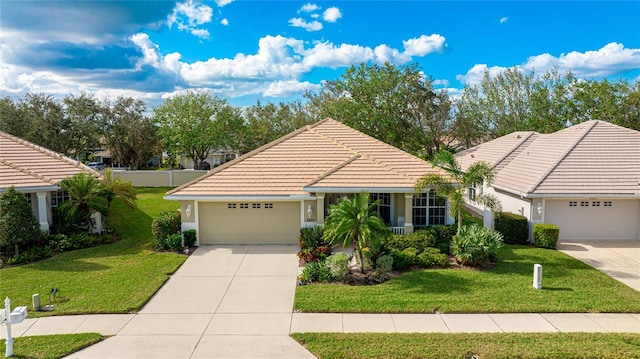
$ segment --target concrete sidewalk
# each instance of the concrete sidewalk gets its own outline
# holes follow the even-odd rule
[[[171,315],[168,319],[172,326],[165,322],[157,326],[153,334],[145,324],[157,321],[149,315],[88,315],[49,317],[25,320],[22,324],[12,326],[14,337],[56,334],[96,332],[106,336],[151,336],[155,335],[168,336],[213,336],[217,335],[229,337],[244,335],[248,335],[256,339],[260,337],[284,336],[297,332],[338,332],[351,333],[374,332],[399,333],[418,332],[422,333],[437,332],[441,333],[482,332],[623,332],[640,333],[640,314],[610,313],[540,313],[484,314],[367,314],[345,313],[294,313],[280,317],[267,315],[241,315],[224,325],[224,321],[213,321],[213,315],[207,314]],[[5,338],[6,334],[3,329],[0,338]]]

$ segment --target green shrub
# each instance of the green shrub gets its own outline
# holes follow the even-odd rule
[[[152,232],[156,241],[156,249],[161,250],[165,250],[167,249],[157,249],[164,246],[161,245],[159,247],[160,242],[166,242],[166,238],[171,235],[178,233],[181,233],[181,223],[180,212],[176,210],[172,211],[167,211],[160,214],[153,220],[152,225]]]
[[[432,227],[434,232],[436,236],[436,243],[445,242],[450,242],[457,231],[457,225],[454,224],[450,225],[437,225]]]
[[[405,249],[410,247],[410,243],[408,238],[406,236],[402,235],[392,234],[388,241],[388,246],[391,250],[394,249],[401,251]]]
[[[50,257],[52,254],[52,249],[48,246],[44,246],[42,247],[32,247],[28,249],[21,251],[18,256],[8,257],[4,257],[2,261],[5,265],[14,265],[32,262],[36,261],[41,259]]]
[[[449,257],[445,254],[435,248],[426,248],[422,253],[418,254],[416,258],[416,262],[420,267],[425,268],[433,266],[438,266],[445,267],[449,265]]]
[[[462,227],[459,235],[454,236],[451,245],[451,253],[455,256],[457,261],[462,264],[475,266],[480,265],[484,265],[490,261],[496,259],[497,253],[502,243],[502,235],[496,231],[477,225],[473,225]]]
[[[463,209],[462,214],[462,222],[463,226],[467,226],[476,225],[483,226],[483,219],[475,216],[470,212]]]
[[[179,252],[182,250],[182,236],[180,233],[176,233],[171,235],[166,238],[166,242],[168,249],[172,251]]]
[[[524,244],[528,243],[529,231],[528,219],[524,216],[507,212],[496,212],[494,218],[494,227],[496,231],[502,234],[505,243],[512,244]]]
[[[366,249],[366,258],[372,266],[374,265],[380,257],[390,254],[391,249],[388,244],[389,240],[389,234],[374,234],[369,240],[369,245]]]
[[[376,272],[380,275],[385,275],[389,273],[393,268],[393,258],[392,256],[387,254],[379,257],[376,262],[375,269],[376,267]]]
[[[300,276],[300,280],[304,283],[321,282],[329,282],[333,281],[332,271],[327,264],[326,261],[315,261],[307,264],[307,265],[303,270]]]
[[[314,261],[323,260],[331,255],[332,249],[330,242],[324,238],[323,226],[316,226],[312,227],[300,228],[299,243],[301,249],[298,253],[298,257],[306,263]]]
[[[333,277],[339,279],[343,279],[348,272],[349,268],[349,258],[346,253],[342,252],[338,252],[329,256],[326,260],[326,264],[329,268]]]
[[[0,254],[7,257],[19,255],[20,251],[28,248],[34,245],[41,237],[40,226],[26,195],[22,192],[18,191],[12,186],[4,192],[0,193]]]
[[[543,248],[556,249],[559,236],[559,229],[555,224],[536,223],[534,226],[534,236],[535,246]]]
[[[183,231],[183,235],[184,245],[187,247],[191,247],[195,245],[196,241],[196,230],[194,229],[190,229],[192,230]]]
[[[414,263],[416,255],[416,250],[413,248],[407,248],[401,251],[396,249],[391,249],[391,255],[393,259],[393,270],[403,270],[411,267]]]
[[[409,243],[409,247],[414,248],[419,253],[430,247],[434,247],[436,244],[436,237],[434,229],[424,229],[416,231],[405,236]]]

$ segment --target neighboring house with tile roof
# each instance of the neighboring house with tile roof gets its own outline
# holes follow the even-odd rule
[[[40,224],[41,230],[49,230],[52,220],[52,207],[56,207],[69,197],[59,184],[61,180],[83,172],[99,177],[100,175],[80,162],[22,139],[0,131],[0,193],[12,186],[28,195],[35,214]]]
[[[487,161],[494,169],[495,178],[491,186],[472,190],[479,190],[494,194],[501,200],[504,211],[520,214],[528,218],[532,227],[534,223],[551,223],[560,226],[560,240],[631,239],[640,240],[640,132],[593,119],[550,134],[541,134],[534,132],[515,132],[456,154],[463,170],[475,161]],[[491,212],[474,207],[485,214],[485,225],[492,226]]]
[[[344,125],[331,119],[327,119],[306,126],[212,170],[207,174],[167,193],[165,199],[181,201],[182,230],[196,229],[199,244],[222,243],[297,243],[300,228],[324,223],[329,207],[345,195],[367,191],[373,199],[380,199],[381,203],[378,210],[384,220],[398,233],[411,233],[415,225],[451,224],[454,220],[449,216],[446,200],[437,198],[434,191],[427,191],[419,196],[414,196],[414,185],[419,178],[427,173],[440,171],[429,163]]]

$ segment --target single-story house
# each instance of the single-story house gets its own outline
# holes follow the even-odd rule
[[[369,192],[372,198],[381,200],[378,210],[385,222],[397,233],[410,233],[417,226],[453,223],[445,200],[437,198],[433,189],[414,197],[414,185],[419,178],[427,173],[441,170],[432,167],[429,163],[331,119],[327,119],[306,126],[212,170],[207,174],[167,193],[164,199],[181,201],[182,230],[196,229],[198,244],[241,243],[297,243],[300,228],[324,223],[329,207],[348,194],[363,192]]]
[[[69,198],[68,194],[60,188],[59,181],[83,172],[99,177],[100,174],[92,170],[80,162],[22,139],[0,131],[0,193],[12,186],[28,195],[35,214],[40,224],[41,230],[49,230],[52,220],[52,207],[56,207]],[[101,228],[101,219],[99,215],[95,217],[97,228]]]
[[[504,211],[520,214],[528,218],[531,230],[535,223],[555,223],[560,229],[560,240],[640,240],[640,132],[593,119],[550,134],[542,134],[534,132],[515,132],[455,154],[463,169],[477,161],[486,161],[493,167],[495,177],[491,186],[469,190],[472,197],[478,190],[494,194],[501,200]],[[476,210],[485,214],[485,226],[493,226],[493,219],[490,212],[476,206]]]
[[[208,154],[204,161],[208,163],[211,168],[216,167],[222,164],[237,158],[240,157],[240,150],[211,150]],[[179,159],[180,168],[189,169],[193,169],[195,165],[193,160],[182,154]]]

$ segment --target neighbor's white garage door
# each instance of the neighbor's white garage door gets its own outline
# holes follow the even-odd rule
[[[573,200],[547,200],[545,206],[544,222],[556,224],[560,229],[559,240],[621,240],[639,240],[640,200],[595,200],[575,199]]]
[[[300,227],[300,202],[244,202],[206,203],[200,202],[199,207],[199,214],[200,244],[253,244],[257,243],[268,244],[297,243]]]

